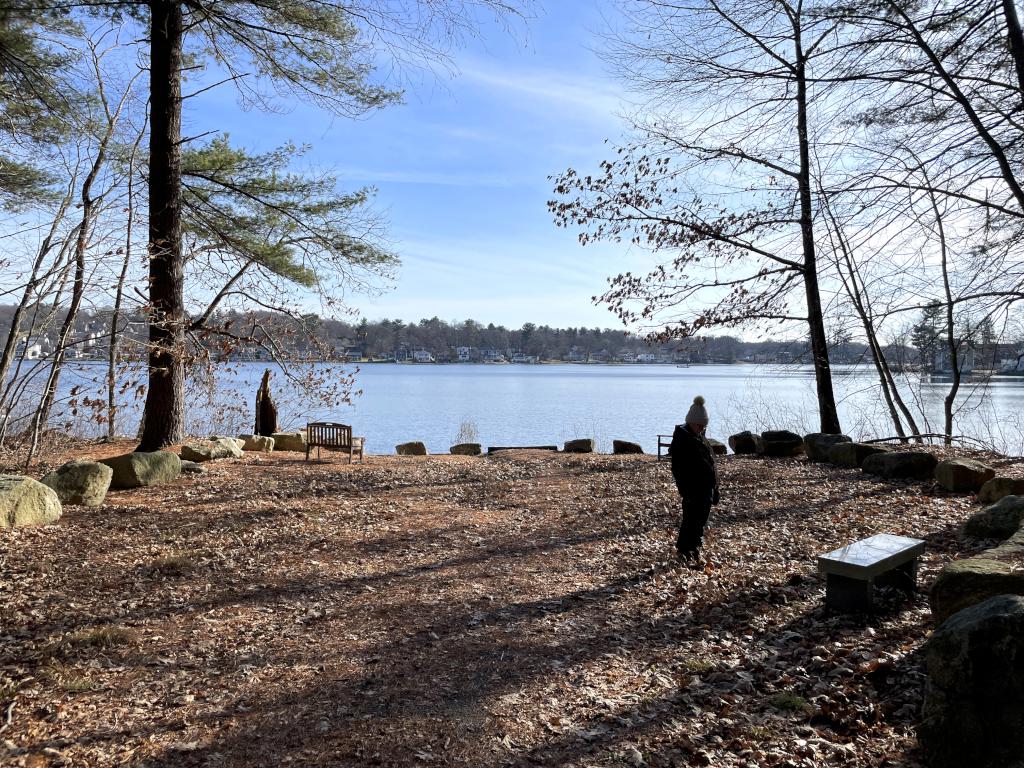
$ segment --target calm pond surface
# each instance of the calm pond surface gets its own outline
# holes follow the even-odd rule
[[[353,405],[327,410],[311,405],[276,372],[271,383],[284,427],[299,427],[309,420],[332,420],[352,424],[356,434],[365,435],[369,453],[393,453],[397,443],[421,439],[431,452],[443,452],[468,434],[484,445],[560,445],[567,439],[590,437],[597,439],[599,450],[610,451],[613,438],[639,442],[648,453],[656,450],[656,434],[669,432],[683,418],[695,395],[704,395],[710,415],[709,436],[722,440],[739,430],[789,429],[803,433],[818,430],[813,371],[806,365],[706,365],[702,366],[545,364],[539,365],[427,365],[361,364],[355,388],[363,390]],[[981,439],[1011,454],[1024,453],[1024,377],[995,377],[985,382],[977,378],[964,383],[956,432]],[[255,391],[266,364],[238,363],[218,375],[217,403],[212,406],[199,397],[190,398],[189,429],[194,434],[250,431]],[[871,369],[836,367],[834,382],[844,432],[858,438],[884,437],[893,433]],[[906,383],[905,396],[923,407],[933,432],[941,429],[942,401],[950,382],[915,376]],[[100,375],[99,367],[85,365],[64,380],[65,388]],[[138,406],[127,407],[119,433],[132,432],[138,417]],[[96,432],[79,422],[75,431]],[[330,366],[318,367],[333,376]]]

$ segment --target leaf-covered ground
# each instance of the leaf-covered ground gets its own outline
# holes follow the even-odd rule
[[[724,502],[713,512],[705,570],[682,569],[671,558],[678,503],[668,466],[649,457],[584,456],[525,452],[484,457],[373,458],[351,467],[338,458],[307,466],[296,453],[205,464],[206,472],[160,487],[110,493],[103,508],[67,507],[59,525],[0,533],[0,764],[35,766],[509,766],[913,766],[919,764],[914,732],[923,692],[921,646],[932,626],[925,591],[945,561],[975,552],[985,543],[962,539],[958,527],[978,504],[927,484],[891,482],[804,461],[729,456],[720,461]],[[823,611],[824,582],[815,571],[815,555],[883,530],[927,539],[917,595],[880,592],[876,615],[831,617]],[[124,446],[92,446],[93,455],[124,452]]]

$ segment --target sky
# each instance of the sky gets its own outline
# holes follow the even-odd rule
[[[628,253],[626,245],[579,245],[574,231],[557,228],[546,206],[553,186],[548,177],[570,167],[590,171],[612,153],[605,140],[618,141],[625,131],[626,93],[594,51],[615,15],[610,1],[552,0],[537,8],[537,16],[508,30],[492,22],[481,25],[478,38],[466,40],[452,53],[454,72],[415,76],[406,84],[404,102],[357,120],[342,119],[300,106],[284,114],[240,113],[231,88],[213,91],[191,106],[184,119],[186,134],[213,127],[229,132],[234,143],[260,151],[289,140],[314,146],[310,156],[317,166],[333,169],[343,187],[376,187],[375,206],[389,223],[387,240],[402,262],[393,285],[378,296],[348,295],[345,301],[370,320],[397,318],[410,322],[435,316],[448,321],[469,319],[517,328],[528,322],[555,326],[622,327],[616,316],[590,299],[604,290],[607,277],[645,263],[643,254]]]

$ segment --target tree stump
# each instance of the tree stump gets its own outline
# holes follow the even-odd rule
[[[271,436],[278,431],[277,409],[273,401],[269,385],[270,369],[266,369],[262,378],[261,384],[256,395],[254,435]]]

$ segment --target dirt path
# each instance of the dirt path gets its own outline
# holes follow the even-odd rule
[[[972,509],[971,501],[919,484],[895,484],[805,462],[730,457],[721,462],[725,501],[714,513],[706,571],[683,570],[669,561],[678,503],[667,466],[649,458],[522,453],[490,457],[375,458],[351,468],[339,460],[311,467],[293,453],[206,465],[207,473],[157,488],[111,493],[103,509],[69,508],[58,526],[5,533],[0,542],[0,763],[17,765],[276,766],[470,765],[677,766],[916,765],[913,734],[923,681],[918,651],[931,622],[924,590],[944,561],[982,543],[960,541],[957,527]],[[814,570],[814,554],[881,530],[928,539],[920,592],[909,600],[884,594],[875,617],[827,617],[822,610],[823,583]]]

